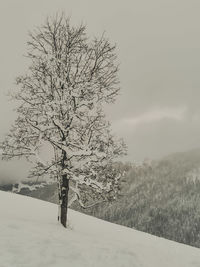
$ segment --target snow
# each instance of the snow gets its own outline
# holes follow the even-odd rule
[[[103,221],[71,210],[69,210],[69,228],[65,230],[56,220],[57,206],[54,204],[10,193],[0,191],[0,267],[7,267],[64,267],[122,267],[200,267],[200,249],[195,248],[167,240],[144,233],[128,228]]]

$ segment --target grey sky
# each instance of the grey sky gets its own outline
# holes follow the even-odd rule
[[[26,50],[27,32],[42,24],[47,15],[53,15],[61,10],[71,17],[71,22],[75,24],[82,22],[87,23],[88,35],[100,35],[104,30],[112,42],[117,44],[118,59],[121,63],[120,76],[122,91],[116,104],[107,108],[107,115],[113,123],[113,128],[116,133],[124,138],[129,148],[128,160],[141,160],[146,157],[155,158],[177,151],[200,147],[200,107],[199,103],[200,91],[200,2],[193,0],[125,0],[121,1],[111,0],[55,0],[16,0],[0,0],[0,31],[1,35],[0,66],[0,138],[6,133],[15,117],[12,103],[8,103],[6,92],[14,87],[14,79],[19,74],[23,74],[26,68],[26,59],[22,56]]]

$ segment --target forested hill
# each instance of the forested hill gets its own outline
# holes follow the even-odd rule
[[[111,205],[110,204],[105,207],[99,207],[99,210],[94,212],[95,215],[106,220],[124,225],[159,236],[180,242],[195,246],[200,247],[200,149],[187,152],[173,154],[149,165],[144,165],[140,167],[131,169],[127,177],[127,182],[123,189],[123,197]]]
[[[200,149],[169,155],[161,160],[150,163],[145,163],[139,166],[133,165],[128,172],[122,185],[121,197],[115,202],[102,205],[89,210],[82,211],[106,220],[127,226],[159,236],[194,246],[200,247]],[[53,202],[57,202],[57,194],[56,185],[52,185],[46,187],[40,188],[32,192],[25,191],[21,193]],[[76,205],[74,208],[78,209]]]

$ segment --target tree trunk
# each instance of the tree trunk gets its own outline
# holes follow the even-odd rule
[[[67,226],[67,219],[68,201],[69,183],[69,178],[68,180],[67,174],[62,174],[59,191],[59,199],[60,211],[59,218],[62,225],[66,228]],[[61,164],[62,171],[65,167],[65,162],[67,158],[66,151],[62,151],[63,157]],[[62,141],[65,141],[64,137]]]
[[[68,198],[69,184],[69,180],[67,179],[67,175],[65,174],[66,175],[62,175],[61,187],[60,190],[61,190],[60,195],[61,199],[60,200],[60,221],[62,225],[66,228],[67,226],[67,216],[68,202]]]

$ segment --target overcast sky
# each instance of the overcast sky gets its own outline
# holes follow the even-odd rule
[[[200,15],[200,0],[195,0],[112,0],[9,0],[0,0],[0,126],[0,139],[7,132],[15,117],[15,112],[13,111],[14,103],[8,102],[7,92],[15,88],[14,81],[17,74],[23,74],[26,68],[26,59],[22,56],[25,54],[28,31],[44,22],[47,15],[53,15],[57,12],[64,11],[66,15],[71,17],[72,24],[86,23],[89,36],[100,35],[104,30],[112,43],[116,43],[118,58],[121,65],[120,69],[121,93],[116,104],[108,107],[107,112],[109,118],[113,124],[113,130],[126,141],[129,150],[127,160],[142,160],[146,158],[158,158],[170,153],[200,147]],[[24,170],[18,162],[8,168],[9,164],[4,166],[0,163],[0,174],[2,169],[6,176],[12,175],[14,165],[16,176],[24,175]]]

